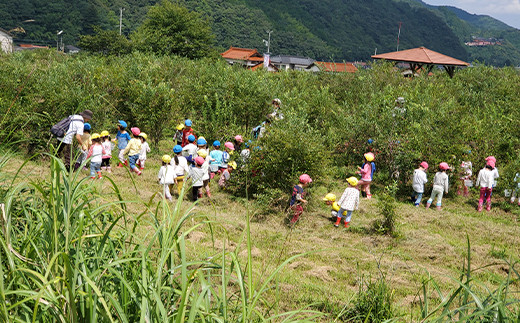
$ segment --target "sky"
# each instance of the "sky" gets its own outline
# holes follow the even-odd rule
[[[520,30],[520,0],[423,0],[423,2],[433,5],[447,5],[457,7],[473,14],[488,15]]]

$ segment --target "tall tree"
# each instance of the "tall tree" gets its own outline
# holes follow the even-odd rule
[[[212,47],[213,37],[208,22],[197,13],[191,12],[186,8],[180,5],[167,0],[163,0],[161,3],[151,7],[144,22],[131,37],[135,47],[139,50],[148,52],[149,51],[161,54],[173,54],[190,58],[200,58],[209,55]]]

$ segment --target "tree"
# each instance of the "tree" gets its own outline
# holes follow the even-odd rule
[[[91,52],[100,53],[104,55],[116,55],[129,53],[131,50],[131,46],[129,40],[125,36],[121,35],[116,31],[104,30],[97,26],[93,27],[95,34],[93,35],[84,35],[80,36],[80,40],[78,44],[82,49],[86,50]]]
[[[208,22],[197,13],[191,12],[186,8],[178,4],[173,3],[168,0],[163,0],[161,3],[151,7],[144,22],[131,37],[131,38],[137,49],[147,52],[152,52],[160,54],[173,54],[190,58],[200,58],[210,55],[213,36]]]

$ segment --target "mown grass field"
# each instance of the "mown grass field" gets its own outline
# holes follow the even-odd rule
[[[287,226],[287,213],[260,214],[253,201],[235,197],[219,188],[212,180],[212,199],[204,198],[197,203],[194,210],[212,221],[212,225],[199,227],[188,235],[188,257],[192,259],[210,259],[223,251],[239,249],[239,254],[243,261],[247,260],[247,250],[243,237],[248,211],[251,216],[251,232],[254,281],[259,284],[287,258],[299,254],[305,254],[288,265],[279,273],[267,295],[268,300],[280,300],[275,303],[278,309],[286,311],[308,306],[329,313],[322,321],[333,321],[335,316],[354,299],[362,280],[374,280],[384,276],[392,291],[394,305],[400,320],[415,321],[418,317],[422,284],[431,276],[445,292],[457,286],[454,280],[460,278],[467,249],[466,238],[470,241],[473,276],[490,289],[494,287],[508,274],[509,268],[501,259],[519,260],[520,246],[519,206],[509,207],[498,191],[493,195],[494,207],[490,212],[476,213],[477,192],[473,190],[468,198],[454,195],[453,182],[451,188],[452,192],[444,201],[443,210],[416,208],[403,197],[398,201],[397,237],[383,236],[372,232],[372,222],[380,216],[377,206],[378,186],[376,182],[373,200],[362,200],[359,211],[354,212],[350,229],[334,228],[330,219],[330,209],[320,201],[325,193],[325,187],[311,186],[308,191],[310,203],[298,224],[292,228]],[[124,200],[135,201],[128,204],[128,211],[137,215],[146,212],[145,203],[152,210],[161,199],[160,190],[156,177],[160,165],[159,156],[167,152],[169,143],[161,142],[161,152],[154,151],[150,156],[142,176],[131,175],[123,168],[115,168],[112,174],[106,174],[118,184]],[[23,167],[25,180],[34,181],[46,180],[49,174],[48,161],[37,157]],[[108,178],[90,181],[85,184],[94,186],[101,200],[115,200]],[[153,219],[144,215],[137,224],[137,232],[144,241],[153,231]],[[23,161],[20,157],[15,157],[8,166],[9,173],[16,171]],[[334,192],[338,197],[346,186],[343,182],[333,184]],[[188,209],[193,203],[185,198],[182,209]],[[431,300],[440,299],[435,292],[431,292]],[[511,284],[511,290],[518,290],[519,283]],[[191,218],[188,225],[202,220]],[[290,186],[285,197],[289,199]],[[499,205],[509,210],[504,212]]]

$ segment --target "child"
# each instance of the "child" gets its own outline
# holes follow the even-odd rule
[[[361,179],[359,182],[360,189],[364,197],[371,200],[372,196],[370,190],[370,185],[372,181],[373,177],[373,173],[375,172],[375,164],[373,161],[375,157],[372,152],[364,153],[364,162],[360,168],[358,165],[358,171],[357,173],[361,175]]]
[[[236,170],[237,165],[235,161],[232,161],[228,163],[227,168],[225,168],[222,172],[221,176],[218,182],[218,184],[221,189],[225,189],[226,185],[226,183],[229,179],[230,178],[230,174],[235,168]]]
[[[211,197],[210,188],[210,182],[209,161],[209,157],[206,149],[200,149],[197,151],[197,155],[205,159],[205,161],[201,167],[203,170],[203,176],[202,178],[203,182],[203,186],[205,189],[206,193],[209,199]]]
[[[213,179],[215,175],[219,170],[219,169],[223,162],[223,153],[220,149],[220,141],[217,140],[213,142],[213,148],[214,148],[210,153],[210,163],[209,165],[211,174],[210,175],[211,179]]]
[[[520,190],[520,173],[516,173],[514,178],[513,181],[513,182],[517,184],[515,186],[512,190],[510,201],[512,203],[514,203],[515,199],[518,194],[518,193]],[[520,207],[520,196],[518,199],[518,204]]]
[[[347,213],[345,217],[344,223],[344,227],[348,229],[350,222],[352,213],[354,210],[359,208],[359,192],[356,188],[358,181],[356,177],[351,177],[346,180],[350,184],[345,190],[338,202],[340,208],[338,212],[339,216],[337,216],[337,219],[334,225],[336,227],[338,227],[340,223],[342,218],[342,214],[346,211]]]
[[[88,123],[84,123],[83,135],[81,135],[82,144],[79,148],[79,155],[77,160],[75,164],[75,170],[77,170],[81,165],[84,162],[88,159],[87,156],[89,149],[92,144],[90,132],[91,130],[91,125]],[[83,167],[86,169],[86,166]]]
[[[457,192],[458,195],[462,195],[466,197],[469,195],[469,188],[466,184],[470,179],[472,175],[472,165],[471,161],[467,160],[461,162],[462,175],[460,178],[462,191],[460,188]],[[467,159],[467,155],[471,153],[471,150],[466,150],[468,151],[464,151],[463,156],[464,154],[465,159]]]
[[[414,170],[412,186],[413,190],[411,197],[412,201],[416,207],[419,207],[424,191],[424,184],[427,183],[427,176],[425,171],[427,170],[429,166],[427,162],[424,161],[420,163],[419,168]]]
[[[126,122],[122,120],[118,120],[117,128],[117,132],[115,140],[116,141],[118,146],[119,152],[118,156],[119,160],[118,168],[123,167],[123,163],[128,166],[128,162],[125,159],[123,151],[124,151],[128,144],[131,139],[130,135],[128,134],[126,130],[127,126]]]
[[[139,137],[141,141],[141,148],[140,150],[138,163],[141,171],[144,170],[146,158],[147,158],[147,153],[151,151],[149,146],[146,140],[147,140],[147,134],[143,132],[141,132],[139,136]]]
[[[476,184],[478,186],[480,186],[480,196],[478,206],[478,212],[482,212],[483,208],[483,203],[485,199],[487,203],[486,210],[490,212],[491,206],[491,194],[493,186],[495,179],[495,173],[492,171],[495,167],[495,163],[491,160],[489,160],[484,168],[480,170],[478,176]]]
[[[324,200],[326,205],[330,205],[331,207],[331,212],[332,220],[336,220],[338,216],[338,212],[340,208],[337,202],[336,201],[336,195],[332,193],[328,193],[323,199]],[[343,215],[347,215],[347,214],[346,210],[343,214]]]
[[[188,144],[184,146],[182,150],[182,154],[187,160],[190,164],[194,164],[194,159],[197,155],[197,147],[194,143],[196,139],[194,135],[189,135],[187,139],[188,140]]]
[[[102,178],[101,171],[102,156],[106,154],[106,152],[101,144],[101,137],[99,133],[94,133],[91,138],[93,143],[89,150],[87,155],[87,159],[91,157],[90,164],[90,175],[91,179],[95,179],[97,173],[98,178]]]
[[[234,138],[234,143],[233,141],[234,149],[236,152],[240,151],[241,146],[244,142],[244,141],[241,135],[236,135]]]
[[[110,174],[111,172],[110,160],[112,156],[112,144],[109,133],[107,130],[101,132],[100,136],[101,136],[102,145],[105,152],[102,157],[101,168],[103,170],[108,171]]]
[[[248,161],[250,156],[250,146],[252,143],[251,139],[250,141],[249,139],[248,142],[244,143],[245,148],[240,152],[240,156],[243,164],[247,164]]]
[[[229,155],[233,154],[234,150],[234,146],[233,143],[229,142],[226,142],[224,145],[224,149],[222,157],[222,163],[220,167],[220,170],[221,172],[227,169],[227,165],[229,161],[231,156]]]
[[[174,167],[170,163],[172,159],[170,155],[162,155],[162,165],[160,169],[158,174],[158,178],[159,184],[163,185],[163,193],[166,199],[172,202],[172,196],[170,192],[170,186],[174,184],[176,176]]]
[[[139,159],[139,155],[141,148],[141,140],[139,137],[140,133],[140,129],[136,127],[130,129],[134,137],[129,141],[127,146],[123,151],[123,157],[128,154],[129,165],[131,170],[134,171],[137,175],[141,175],[141,172],[136,165],[137,160]]]
[[[290,202],[290,208],[294,211],[293,216],[290,222],[291,225],[297,222],[299,218],[303,211],[303,204],[305,204],[308,202],[303,197],[305,194],[304,189],[307,185],[313,181],[310,176],[306,174],[302,174],[299,178],[299,184],[294,186]]]
[[[426,208],[428,209],[436,196],[437,200],[436,206],[437,210],[441,210],[443,193],[448,193],[449,184],[449,180],[448,176],[445,172],[451,167],[445,162],[441,162],[439,165],[439,171],[435,174],[433,182],[433,188],[432,193],[430,197],[427,202]]]
[[[493,188],[497,186],[497,178],[499,177],[499,173],[497,168],[496,165],[496,158],[493,156],[489,156],[484,160],[487,162],[492,161],[495,165],[493,169],[494,179],[493,186],[492,186]],[[492,191],[491,194],[492,196]]]
[[[181,146],[183,147],[188,144],[188,138],[190,135],[194,135],[193,130],[191,127],[192,126],[192,122],[190,119],[186,119],[185,122],[185,126],[182,131],[182,135],[183,134]]]
[[[190,175],[189,175],[192,179],[192,197],[194,201],[198,201],[198,198],[202,197],[202,193],[200,191],[203,185],[203,182],[204,170],[201,168],[205,161],[203,157],[198,156],[194,159],[195,165],[195,167],[191,167],[190,170]]]
[[[177,125],[176,129],[177,129],[176,133],[174,135],[174,142],[175,140],[177,145],[182,145],[183,133],[184,126],[181,122],[181,124]]]
[[[206,149],[207,147],[207,142],[204,137],[199,137],[197,140],[197,149],[198,149],[197,151],[202,149]]]
[[[177,189],[178,195],[180,195],[183,187],[185,177],[189,172],[189,167],[186,158],[182,156],[182,148],[179,144],[173,147],[174,156],[172,160],[171,159],[171,164],[174,168],[175,172],[175,184],[177,185]]]

